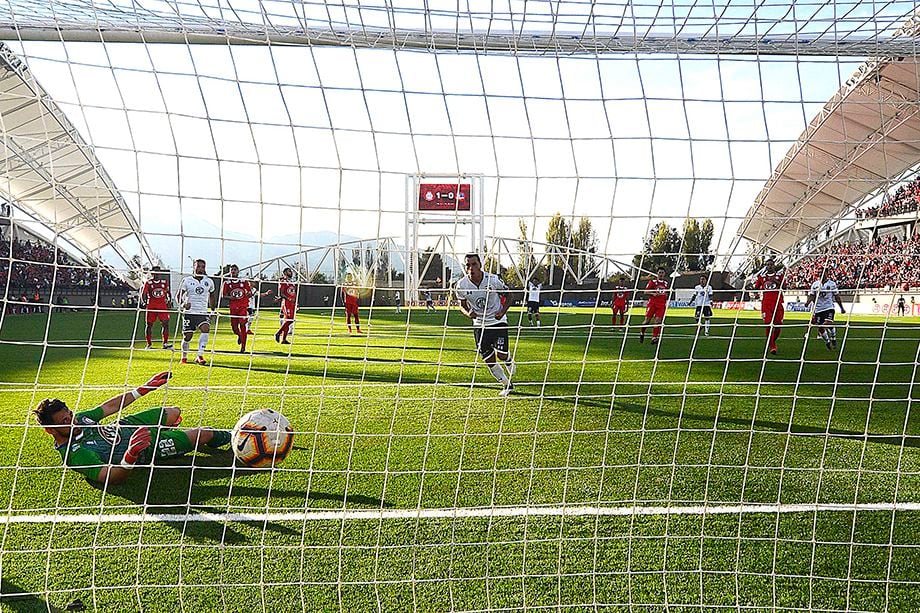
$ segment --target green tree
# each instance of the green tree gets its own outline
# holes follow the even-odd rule
[[[556,253],[552,256],[551,261],[555,266],[562,267],[567,260],[569,250],[572,246],[572,225],[557,212],[550,220],[546,232],[546,243],[551,246],[556,248]]]
[[[419,254],[419,272],[421,275],[420,280],[425,281],[435,281],[444,277],[443,262],[440,254],[435,252],[433,248],[429,247]]]
[[[681,245],[681,237],[677,230],[663,221],[651,228],[643,246],[643,250],[632,259],[635,267],[653,271],[660,267],[670,270],[674,270],[677,264]]]
[[[705,270],[712,261],[713,257],[710,253],[710,248],[714,233],[713,220],[706,218],[701,225],[696,219],[688,218],[683,223],[683,240],[681,248],[681,257],[678,267],[693,270]]]
[[[591,221],[586,217],[582,217],[579,221],[578,228],[572,233],[572,247],[579,251],[572,256],[572,269],[582,276],[590,271],[594,270],[596,263],[596,258],[593,254],[597,252],[597,238]]]

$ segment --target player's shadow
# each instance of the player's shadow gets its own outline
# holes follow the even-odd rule
[[[309,377],[322,377],[328,379],[346,380],[352,382],[356,380],[394,384],[431,384],[433,380],[429,377],[409,376],[405,372],[401,374],[381,373],[375,372],[372,367],[372,362],[369,362],[370,368],[361,371],[338,369],[332,366],[325,365],[310,369],[292,363],[281,371],[276,367],[256,366],[212,363],[212,368],[218,368],[251,372],[252,371],[268,373],[274,375],[284,374]],[[433,366],[432,362],[418,362],[425,365]],[[360,358],[352,361],[361,362]]]
[[[774,432],[780,434],[786,433],[796,435],[817,435],[852,440],[863,440],[874,443],[915,448],[920,448],[920,437],[900,434],[877,434],[833,428],[827,428],[777,421],[726,416],[721,413],[718,417],[718,424],[731,424],[754,430]],[[685,421],[714,422],[717,418],[713,415],[691,413],[684,410],[668,410],[617,401],[605,403],[596,399],[584,398],[579,400],[579,404],[595,407],[606,410],[623,411],[640,415],[673,418]],[[523,392],[514,394],[539,398],[539,395]]]
[[[36,594],[28,592],[17,584],[5,579],[0,579],[0,610],[9,611],[16,613],[35,613],[40,612],[57,613],[65,610],[45,601]]]
[[[268,473],[270,469],[259,470],[233,468],[233,456],[228,452],[218,452],[213,454],[200,453],[194,456],[186,456],[149,470],[136,470],[131,479],[122,484],[109,487],[107,495],[126,499],[143,506],[148,514],[176,514],[176,521],[162,521],[157,523],[173,528],[191,539],[215,541],[226,544],[243,544],[250,541],[252,537],[233,527],[233,522],[209,520],[204,514],[226,512],[228,505],[235,506],[233,500],[296,500],[298,504],[285,504],[281,509],[296,511],[304,509],[309,501],[336,501],[344,504],[373,508],[385,508],[391,505],[380,499],[353,493],[343,494],[301,489],[292,489],[273,484],[272,488],[256,485],[247,485],[240,482],[247,474]],[[246,522],[280,535],[300,537],[301,531],[278,522]],[[103,490],[102,484],[92,484],[98,489]]]

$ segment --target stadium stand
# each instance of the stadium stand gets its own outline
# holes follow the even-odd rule
[[[914,234],[907,239],[893,235],[878,237],[870,241],[854,242],[838,242],[827,246],[817,253],[804,257],[791,267],[787,273],[787,286],[791,288],[806,288],[817,278],[824,267],[831,269],[831,276],[841,289],[884,289],[916,287],[920,286],[920,234]]]
[[[896,191],[894,195],[886,199],[884,203],[877,207],[869,207],[856,211],[857,219],[866,219],[881,218],[915,212],[917,211],[920,204],[920,179],[915,179],[909,183],[903,185]]]
[[[4,287],[8,314],[41,312],[43,304],[47,306],[52,289],[59,298],[69,302],[66,295],[93,296],[104,294],[117,305],[128,304],[128,293],[134,290],[107,270],[101,270],[79,262],[48,244],[36,239],[3,238],[0,242],[0,283]]]

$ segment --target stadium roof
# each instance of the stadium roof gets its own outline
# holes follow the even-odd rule
[[[875,59],[865,62],[813,119],[776,169],[756,199],[739,231],[739,235],[773,251],[785,252],[814,233],[830,219],[838,216],[867,198],[886,188],[920,163],[920,59],[908,56]],[[912,35],[917,27],[916,22],[910,22],[901,30]]]
[[[129,267],[132,255],[138,253],[138,245],[148,260],[151,254],[136,220],[89,145],[85,143],[63,113],[38,83],[24,64],[4,44],[0,43],[0,166],[0,194],[15,206],[88,255],[110,247]]]

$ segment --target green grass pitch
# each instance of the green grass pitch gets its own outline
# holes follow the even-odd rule
[[[224,317],[209,347],[210,367],[180,365],[174,351],[145,351],[134,313],[106,311],[6,317],[0,329],[0,508],[7,518],[61,514],[288,512],[353,509],[425,509],[578,505],[611,506],[920,502],[918,327],[865,317],[838,321],[840,349],[830,353],[808,330],[805,316],[788,315],[778,356],[765,356],[763,330],[755,313],[718,312],[710,338],[698,337],[688,311],[672,310],[662,345],[638,344],[633,313],[629,338],[610,328],[608,311],[569,310],[545,313],[541,329],[516,327],[521,314],[513,312],[511,340],[518,364],[515,394],[507,399],[474,353],[469,323],[457,313],[374,309],[365,336],[349,336],[340,316],[319,310],[299,315],[290,348],[274,344],[275,315],[261,312],[253,354],[240,354]],[[100,611],[483,610],[656,611],[787,610],[920,611],[920,511],[860,511],[708,515],[631,515],[619,517],[492,517],[349,519],[264,522],[2,523],[0,549],[3,611],[59,610],[75,598]],[[82,410],[137,385],[164,368],[176,373],[168,388],[140,399],[128,411],[163,404],[181,406],[184,426],[231,427],[242,413],[260,407],[280,408],[298,430],[292,455],[274,471],[234,470],[229,452],[200,453],[154,471],[137,470],[128,483],[102,491],[62,467],[49,439],[27,413],[42,397],[55,396]]]

